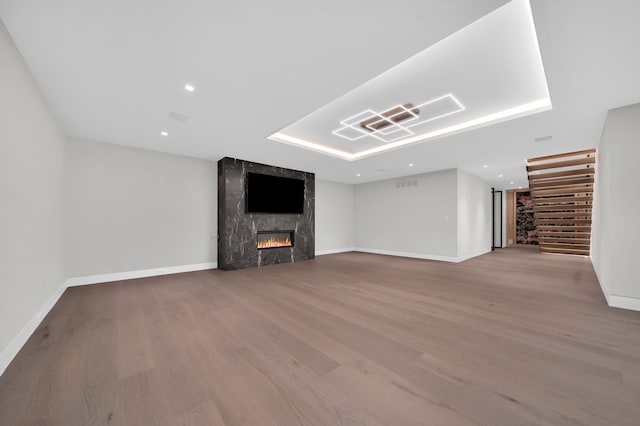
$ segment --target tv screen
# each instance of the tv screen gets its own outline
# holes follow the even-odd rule
[[[304,180],[262,174],[249,172],[247,178],[246,194],[247,196],[247,213],[299,214],[303,213],[305,184]]]

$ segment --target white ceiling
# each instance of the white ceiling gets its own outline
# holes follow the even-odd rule
[[[505,4],[505,0],[412,0],[391,2],[374,0],[305,2],[290,0],[255,1],[229,0],[184,0],[179,2],[150,0],[89,1],[85,0],[0,0],[0,15],[34,75],[67,135],[215,160],[227,156],[314,172],[320,178],[352,183],[365,182],[454,167],[459,167],[500,187],[526,186],[525,158],[597,146],[607,109],[640,102],[640,57],[637,46],[640,39],[640,2],[633,0],[532,0],[532,7],[553,106],[553,110],[351,162],[267,140],[268,136]],[[166,118],[170,111],[190,116],[186,123]],[[536,143],[533,138],[552,135],[554,140]],[[183,88],[186,83],[194,84],[196,91],[188,94]],[[170,132],[168,137],[159,136],[161,131]]]

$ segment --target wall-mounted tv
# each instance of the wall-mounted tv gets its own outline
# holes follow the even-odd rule
[[[246,191],[246,209],[248,213],[296,214],[303,214],[304,206],[304,196],[305,184],[304,180],[268,175],[250,172],[247,174]]]

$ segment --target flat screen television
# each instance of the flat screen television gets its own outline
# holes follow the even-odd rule
[[[246,189],[246,209],[248,213],[296,214],[303,214],[304,204],[304,196],[305,184],[304,180],[268,175],[257,173],[249,172],[247,176]]]

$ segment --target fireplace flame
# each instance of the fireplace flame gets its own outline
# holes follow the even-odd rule
[[[276,238],[272,237],[265,240],[257,241],[257,249],[267,248],[280,247],[285,247],[292,246],[291,237]]]

